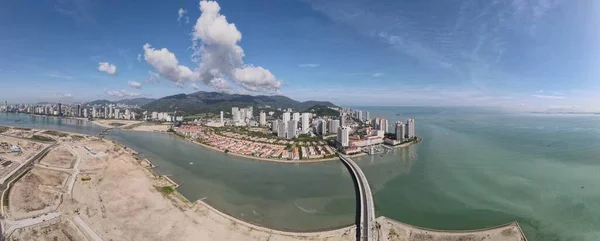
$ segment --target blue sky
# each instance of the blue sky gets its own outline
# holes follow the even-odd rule
[[[159,98],[167,95],[205,90],[252,94],[282,94],[298,100],[328,100],[341,105],[403,106],[408,105],[496,106],[512,109],[600,110],[599,79],[600,2],[591,0],[574,1],[558,0],[430,1],[368,0],[223,0],[216,2],[188,1],[172,1],[4,0],[0,9],[0,98],[15,102],[55,101],[74,102],[105,98],[118,99],[137,97]]]

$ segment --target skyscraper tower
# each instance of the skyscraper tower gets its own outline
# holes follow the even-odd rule
[[[62,106],[60,102],[58,104],[58,116],[61,117],[62,115]]]

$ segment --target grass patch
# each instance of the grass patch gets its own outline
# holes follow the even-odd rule
[[[32,140],[41,141],[55,141],[55,140],[49,137],[37,135],[33,135],[31,138]]]
[[[165,195],[168,195],[174,192],[176,190],[173,187],[169,186],[165,186],[161,187],[156,187],[156,189],[160,192]]]
[[[49,130],[42,133],[44,133],[45,134],[55,136],[62,137],[66,137],[69,135],[66,133],[55,131]]]

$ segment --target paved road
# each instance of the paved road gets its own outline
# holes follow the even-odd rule
[[[1,211],[0,213],[2,220],[0,226],[0,241],[4,241],[5,239],[4,234],[7,233],[5,229],[5,224],[4,213],[4,192],[15,179],[22,174],[27,171],[29,166],[35,161],[42,157],[52,148],[57,144],[53,144],[45,148],[37,154],[24,162],[12,172],[8,175],[1,179],[2,183],[0,187],[0,207]]]
[[[364,241],[375,240],[374,233],[375,218],[374,203],[372,193],[366,177],[360,168],[353,160],[346,156],[340,154],[340,158],[346,165],[350,170],[350,172],[356,180],[358,185],[360,200],[360,206],[359,221],[360,219],[359,228],[359,240]]]
[[[74,218],[74,221],[81,227],[80,231],[81,230],[87,234],[86,236],[90,238],[93,241],[103,241],[103,239],[86,223],[85,222],[80,216],[76,215]]]
[[[7,234],[9,234],[13,231],[20,228],[23,228],[42,223],[59,217],[61,213],[57,212],[53,212],[45,214],[35,217],[12,221],[13,220],[5,220],[6,235]]]

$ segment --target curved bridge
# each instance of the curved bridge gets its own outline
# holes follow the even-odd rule
[[[360,241],[366,241],[375,240],[374,232],[375,222],[375,218],[374,202],[372,193],[366,177],[360,168],[353,160],[348,157],[344,155],[340,154],[339,156],[342,162],[347,166],[356,182],[358,188],[360,200],[360,211],[358,214],[358,219],[359,221],[357,230],[357,234]]]

